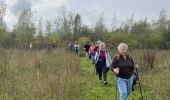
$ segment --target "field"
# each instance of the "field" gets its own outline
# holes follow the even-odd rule
[[[0,100],[115,100],[116,89],[115,86],[115,78],[110,71],[108,74],[108,82],[109,82],[108,86],[105,86],[101,83],[99,83],[97,75],[94,74],[94,65],[93,65],[83,57],[79,57],[73,54],[71,54],[62,49],[55,49],[51,51],[45,50],[34,51],[34,50],[27,51],[18,49],[12,50],[1,49],[0,52]],[[169,100],[170,98],[169,94],[170,90],[170,61],[169,63],[170,55],[170,50],[131,50],[130,53],[134,58],[136,62],[140,65],[139,71],[141,83],[142,91],[143,89],[144,100]],[[135,91],[130,95],[129,100],[140,100],[140,94],[139,89],[137,84],[135,87]],[[112,56],[116,54],[116,52],[112,51]]]

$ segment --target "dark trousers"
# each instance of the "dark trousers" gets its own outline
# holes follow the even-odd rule
[[[107,82],[107,68],[105,63],[97,63],[97,71],[99,75],[99,80],[102,80],[102,75],[105,82],[106,80]]]

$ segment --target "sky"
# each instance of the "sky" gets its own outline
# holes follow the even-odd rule
[[[156,19],[158,19],[159,15],[159,13],[162,9],[166,9],[169,19],[170,17],[170,0],[0,0],[0,3],[4,3],[7,4],[7,8],[6,12],[5,21],[10,30],[16,23],[20,13],[21,12],[23,7],[29,4],[33,7],[32,8],[34,14],[33,18],[33,22],[38,23],[39,18],[42,18],[45,24],[46,20],[50,20],[56,17],[58,13],[58,9],[62,6],[64,6],[68,9],[78,13],[81,14],[82,20],[83,23],[88,25],[94,27],[96,22],[99,18],[101,16],[103,16],[105,24],[107,28],[111,28],[112,26],[113,18],[115,14],[116,16],[118,21],[124,21],[132,16],[136,20],[138,20],[146,18],[149,20]]]

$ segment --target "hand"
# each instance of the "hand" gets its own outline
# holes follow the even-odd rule
[[[139,67],[139,65],[137,64],[135,64],[135,68],[138,69]]]
[[[119,73],[119,68],[114,68],[113,70],[116,75],[120,74]]]

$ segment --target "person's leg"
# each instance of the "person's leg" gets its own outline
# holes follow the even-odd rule
[[[127,94],[129,97],[129,95],[132,91],[133,78],[133,74],[131,77],[131,79],[130,77],[127,81]]]
[[[119,89],[120,95],[120,100],[127,100],[127,84],[126,80],[118,77],[117,80],[117,85]]]
[[[104,81],[107,81],[107,68],[105,64],[103,64],[102,68],[103,66],[103,77]]]
[[[91,61],[93,65],[94,62],[94,54],[92,52],[91,57]]]
[[[98,75],[99,74],[97,68],[98,68],[98,64],[96,62],[95,66],[96,70],[96,75]]]
[[[97,70],[99,74],[99,80],[102,80],[102,68],[101,64],[98,64],[97,69]]]

